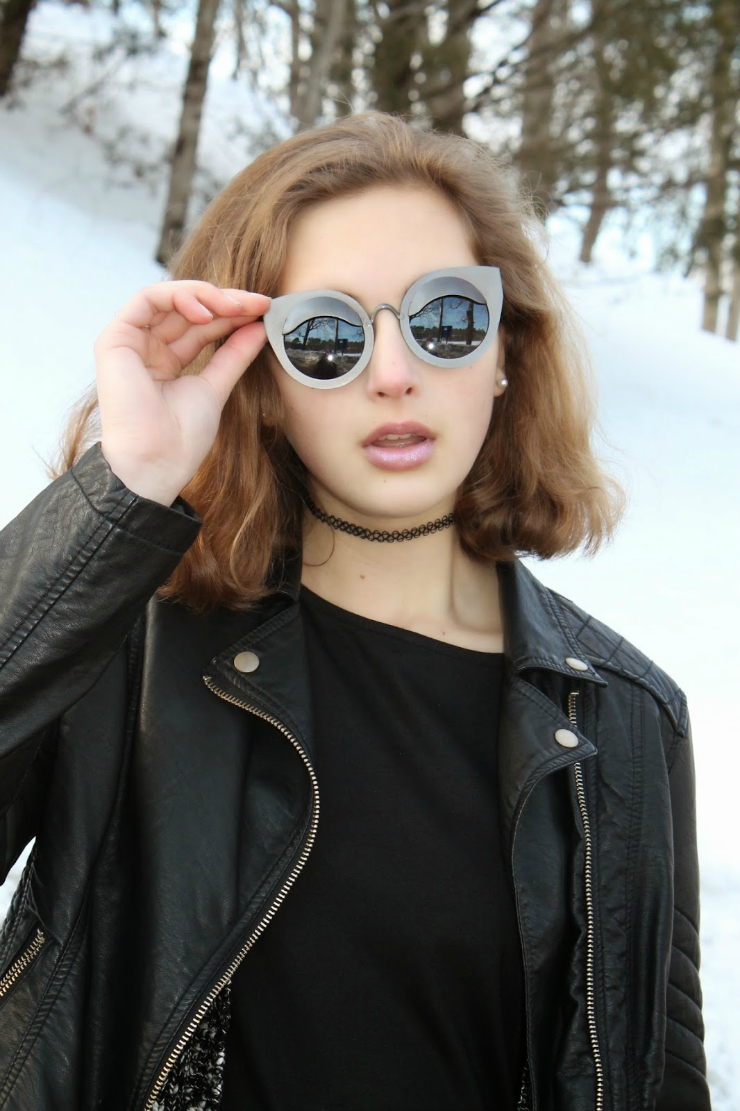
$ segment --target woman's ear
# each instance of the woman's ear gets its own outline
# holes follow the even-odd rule
[[[263,428],[275,428],[278,424],[274,410],[274,407],[269,400],[263,400],[262,405],[260,422]]]
[[[257,396],[257,404],[259,405],[260,423],[263,428],[277,429],[282,426],[284,418],[283,405],[279,390],[274,378],[270,375],[261,383],[261,387]]]

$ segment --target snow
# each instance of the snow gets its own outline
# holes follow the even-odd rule
[[[577,237],[571,223],[553,221],[550,260],[576,308],[591,349],[599,391],[603,457],[630,490],[630,510],[613,543],[595,557],[528,562],[541,579],[620,632],[662,666],[687,691],[693,726],[702,886],[702,974],[707,1054],[715,1111],[735,1111],[740,1091],[740,1023],[734,1013],[740,993],[740,850],[730,822],[740,758],[733,697],[740,661],[740,594],[734,569],[740,531],[740,346],[699,331],[701,296],[698,286],[677,276],[651,274],[649,242],[641,241],[636,259],[625,257],[615,226],[605,231],[591,269],[577,264]],[[151,170],[177,119],[177,86],[184,72],[184,52],[162,46],[151,56],[124,60],[84,109],[106,138],[142,154],[142,180],[103,162],[98,142],[60,115],[60,108],[95,71],[86,61],[85,44],[110,34],[109,15],[46,2],[32,12],[26,55],[53,58],[63,38],[76,61],[72,69],[51,69],[22,91],[14,108],[0,107],[0,247],[5,264],[0,273],[0,356],[4,399],[0,443],[0,526],[10,520],[47,482],[40,458],[54,451],[68,407],[94,378],[92,346],[99,331],[133,291],[165,276],[153,258],[167,183]],[[228,77],[229,65],[220,57],[207,101],[201,160],[216,176],[236,172],[268,139],[288,134],[281,113]],[[1,919],[28,853],[27,849],[0,890]]]

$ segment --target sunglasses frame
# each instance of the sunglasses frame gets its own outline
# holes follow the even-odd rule
[[[492,345],[497,335],[503,304],[503,294],[500,269],[493,266],[475,265],[434,270],[422,276],[411,285],[403,296],[400,311],[386,303],[380,303],[370,316],[360,303],[349,295],[340,291],[326,289],[301,291],[274,297],[263,319],[269,344],[281,365],[293,379],[313,389],[330,389],[342,386],[357,378],[369,363],[374,348],[374,318],[382,308],[390,309],[398,319],[405,340],[410,350],[428,364],[441,367],[462,367],[477,361]],[[332,297],[346,304],[357,314],[364,329],[365,346],[355,366],[340,378],[327,380],[311,378],[293,366],[285,351],[283,327],[291,311],[304,300],[318,297]],[[483,296],[489,315],[489,326],[483,340],[472,352],[455,359],[442,359],[421,348],[413,336],[409,320],[409,308],[416,294],[427,284],[444,277],[460,278],[471,285]]]

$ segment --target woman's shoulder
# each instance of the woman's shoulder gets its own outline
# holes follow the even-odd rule
[[[598,670],[618,675],[630,683],[635,684],[652,695],[669,716],[675,729],[682,733],[687,728],[688,714],[685,693],[676,681],[658,664],[617,630],[584,609],[572,600],[549,587],[545,587],[568,636],[574,641],[582,657],[587,660]]]

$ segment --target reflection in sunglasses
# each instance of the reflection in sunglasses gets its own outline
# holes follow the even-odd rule
[[[284,337],[285,350],[292,364],[303,373],[319,380],[326,380],[341,377],[352,369],[361,355],[365,345],[364,329],[359,325],[353,325],[337,317],[311,317]]]
[[[450,295],[438,298],[430,302],[410,318],[409,322],[412,333],[419,346],[441,358],[458,358],[471,352],[481,343],[487,332],[489,323],[489,315],[487,305],[459,295]]]
[[[327,380],[340,378],[354,368],[365,347],[365,333],[361,324],[353,324],[339,316],[324,315],[308,318],[283,336],[285,351],[293,366],[302,373],[317,380]],[[432,353],[439,358],[457,359],[475,350],[486,336],[489,325],[489,314],[486,304],[457,293],[434,298],[408,320],[412,336],[422,352]]]

